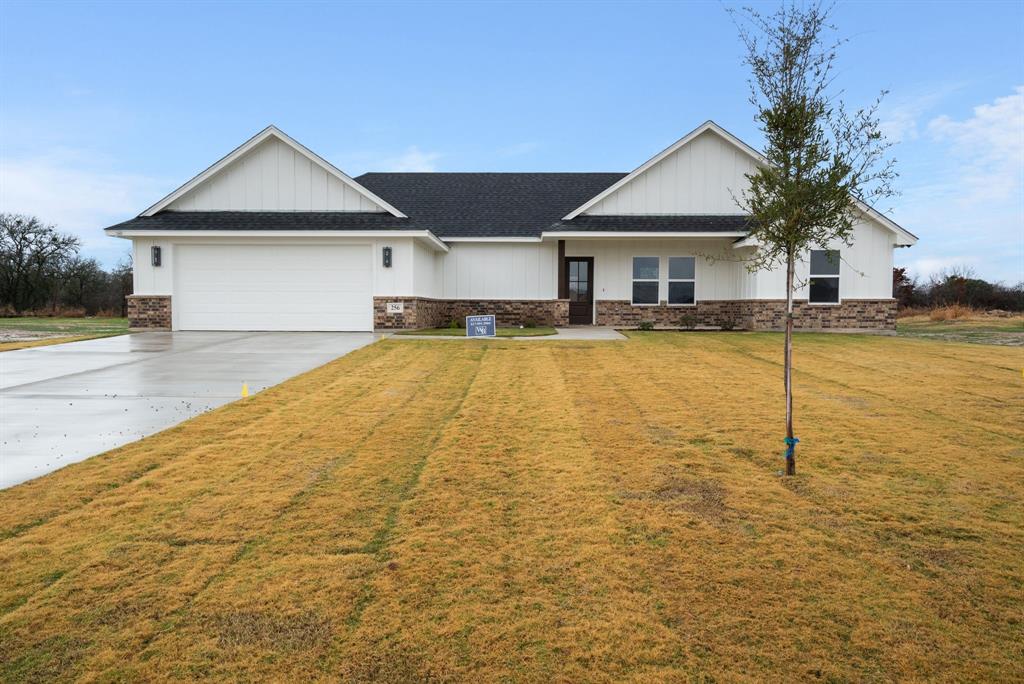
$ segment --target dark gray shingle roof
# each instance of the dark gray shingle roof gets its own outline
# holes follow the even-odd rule
[[[368,173],[355,178],[357,182],[389,202],[410,217],[416,228],[427,229],[439,237],[537,237],[552,224],[626,175],[621,173]]]

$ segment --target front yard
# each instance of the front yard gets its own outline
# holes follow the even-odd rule
[[[8,681],[85,678],[107,681],[210,677],[223,680],[445,681],[1021,680],[1024,676],[1024,418],[1020,349],[868,336],[801,335],[796,338],[796,394],[799,476],[782,479],[781,336],[774,334],[633,333],[628,343],[501,341],[472,344],[425,340],[385,340],[281,385],[134,444],[0,493],[0,677]]]

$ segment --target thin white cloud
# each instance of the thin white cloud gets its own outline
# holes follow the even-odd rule
[[[975,270],[980,261],[977,257],[969,256],[952,256],[948,257],[936,256],[927,256],[907,261],[906,266],[911,274],[923,279],[950,269],[958,269],[962,268]]]
[[[102,232],[103,228],[135,215],[166,192],[167,184],[145,176],[125,174],[95,167],[90,161],[93,157],[81,150],[58,149],[33,157],[7,157],[0,159],[0,211],[34,215],[46,223],[54,224],[61,231],[75,234],[81,239],[84,255],[96,257],[107,266],[115,262],[128,250],[127,242],[107,236]]]
[[[429,172],[436,171],[436,161],[443,155],[435,152],[423,152],[416,146],[411,146],[402,155],[383,160],[379,166],[383,171],[402,172]]]
[[[959,82],[949,82],[922,89],[897,99],[886,98],[883,102],[880,111],[880,125],[885,136],[894,142],[913,141],[920,137],[921,120],[941,102],[963,88],[967,84]]]
[[[948,144],[963,164],[962,183],[971,191],[964,199],[969,202],[989,201],[995,199],[1007,199],[1021,195],[1024,178],[1024,86],[1017,86],[1013,94],[998,98],[992,103],[979,105],[973,109],[973,116],[962,121],[956,121],[947,116],[941,116],[929,121],[928,132],[935,141]]]

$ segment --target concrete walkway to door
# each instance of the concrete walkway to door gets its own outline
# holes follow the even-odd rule
[[[317,367],[379,339],[382,335],[367,333],[150,332],[0,353],[0,488],[14,485],[162,430],[208,410],[240,398],[242,383],[247,383],[251,394]]]

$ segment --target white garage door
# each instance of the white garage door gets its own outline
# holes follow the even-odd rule
[[[172,308],[175,329],[185,330],[320,331],[372,331],[372,251],[370,246],[288,245],[177,245],[175,249],[175,282]]]

